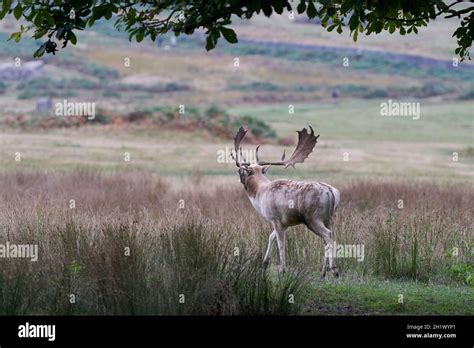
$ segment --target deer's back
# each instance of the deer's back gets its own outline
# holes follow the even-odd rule
[[[340,195],[338,190],[328,184],[321,182],[305,182],[289,180],[276,180],[267,184],[263,190],[253,199],[252,203],[257,210],[269,221],[277,220],[288,226],[299,224],[308,219],[318,218],[324,221],[330,219],[339,202]]]

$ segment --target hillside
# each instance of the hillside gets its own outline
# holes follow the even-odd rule
[[[91,32],[85,32],[78,46],[44,58],[44,73],[41,78],[28,81],[2,81],[3,92],[0,96],[1,127],[4,131],[2,153],[4,159],[22,143],[34,161],[23,164],[29,167],[67,168],[84,164],[112,169],[121,168],[120,160],[122,149],[134,150],[135,166],[168,175],[193,174],[231,175],[229,164],[215,163],[216,152],[229,142],[240,118],[248,116],[271,127],[280,139],[288,139],[287,152],[293,142],[295,129],[311,123],[322,135],[318,151],[296,175],[312,178],[316,170],[321,179],[376,176],[403,178],[407,173],[418,178],[462,181],[471,177],[474,162],[472,136],[473,130],[474,66],[467,62],[455,67],[446,53],[452,49],[452,40],[427,40],[425,35],[443,35],[453,28],[449,21],[435,23],[418,36],[399,37],[390,35],[355,44],[344,35],[330,35],[316,25],[277,17],[270,19],[259,17],[234,25],[242,41],[237,45],[219,44],[215,51],[205,52],[202,34],[178,38],[175,43],[168,37],[160,43],[129,43],[125,34],[115,31],[108,22],[101,23]],[[58,127],[71,127],[70,123],[49,113],[35,112],[37,101],[50,96],[53,102],[66,100],[95,102],[102,116],[94,122],[81,122],[106,129],[87,129],[80,132],[49,130],[49,134],[26,136],[15,128],[37,133],[34,127],[41,125],[41,132],[60,122]],[[7,62],[16,57],[29,62],[36,43],[26,38],[17,45],[5,41],[14,24],[8,23],[1,28],[0,61]],[[380,117],[380,104],[389,100],[420,102],[420,119]],[[224,122],[226,137],[189,131],[209,118],[207,112],[215,106],[226,113],[218,122]],[[161,127],[163,118],[177,118],[196,120],[186,135],[182,126],[175,130]],[[267,157],[280,153],[282,149],[273,143],[262,150]],[[45,157],[41,154],[52,152],[64,155]],[[17,165],[6,160],[5,167],[12,169]],[[349,163],[342,160],[345,152],[351,155]],[[186,112],[180,117],[177,111],[181,104]],[[214,123],[207,128],[213,132],[220,128]],[[453,162],[453,152],[459,153],[460,161]],[[149,160],[160,157],[160,164]],[[186,159],[179,162],[175,153]],[[180,138],[179,144],[174,141],[177,133]],[[108,134],[108,140],[102,139],[103,133]],[[343,66],[346,57],[350,65]],[[290,105],[295,113],[288,113]]]

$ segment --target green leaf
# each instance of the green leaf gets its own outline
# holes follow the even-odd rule
[[[351,31],[356,30],[358,28],[359,24],[359,19],[358,15],[354,14],[353,14],[350,19],[349,22],[349,27]]]
[[[211,29],[213,30],[209,30],[208,35],[206,41],[206,50],[208,50],[208,51],[213,49],[217,43],[217,41],[220,36],[220,32],[216,29]]]
[[[336,28],[337,24],[334,24],[330,25],[328,28],[327,26],[327,31],[330,32]]]
[[[272,13],[272,8],[265,0],[262,4],[262,9],[265,16],[270,17]]]
[[[222,27],[219,29],[223,36],[228,42],[233,44],[238,42],[238,40],[234,30],[228,28]]]
[[[34,56],[36,58],[38,58],[44,55],[46,47],[46,44],[42,44],[44,45],[41,45],[39,49],[35,51]]]
[[[56,33],[56,38],[61,40],[62,39],[63,31],[64,33],[64,28],[60,27],[60,29],[59,27]]]
[[[2,20],[8,12],[9,11],[13,0],[7,0],[3,2],[2,6],[2,10],[0,12],[0,20]]]
[[[113,13],[114,12],[110,9],[108,9],[105,14],[104,17],[108,20],[112,17]]]
[[[298,6],[297,5],[297,10],[298,14],[300,14],[304,13],[306,9],[306,5],[304,1],[305,0],[302,0]]]
[[[97,20],[101,18],[107,14],[108,8],[107,10],[107,5],[100,5],[98,6],[93,8],[92,18],[94,18],[94,20]]]
[[[390,22],[389,27],[389,32],[390,34],[394,33],[394,32],[396,28],[396,26],[395,22]]]
[[[68,34],[68,38],[70,42],[74,45],[78,44],[77,43],[77,38],[75,34],[71,31]]]
[[[38,11],[35,17],[34,21],[34,25],[38,27],[42,25],[43,19],[43,13],[42,11]]]
[[[353,33],[353,41],[356,42],[358,37],[358,30],[354,30]]]
[[[216,42],[212,36],[210,35],[208,35],[206,39],[206,49],[207,51],[211,50],[215,47],[216,43]]]
[[[54,27],[55,22],[53,17],[47,12],[46,13],[45,11],[44,16],[47,22],[50,27]]]
[[[18,43],[20,41],[22,34],[22,32],[16,32],[12,33],[8,40],[9,41],[13,39],[14,41]]]
[[[143,29],[140,29],[136,35],[136,41],[138,42],[140,42],[144,39],[144,35],[145,33]]]
[[[276,0],[274,3],[274,9],[277,14],[281,14],[283,13],[284,5],[282,0]]]
[[[42,37],[48,33],[48,28],[41,28],[36,30],[33,36],[34,39],[38,39]]]
[[[307,10],[307,14],[309,18],[312,18],[316,17],[317,13],[316,7],[315,7],[314,3],[310,0],[308,3]]]
[[[17,18],[17,20],[21,18],[23,11],[22,7],[21,2],[18,2],[17,6],[14,8],[13,13],[16,20]]]

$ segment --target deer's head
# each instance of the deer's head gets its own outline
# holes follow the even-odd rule
[[[261,161],[259,158],[258,151],[261,145],[257,146],[256,151],[256,159],[257,163],[252,164],[244,158],[240,144],[242,140],[245,136],[248,130],[241,126],[234,139],[234,144],[235,156],[233,152],[231,152],[231,157],[235,160],[240,178],[240,182],[246,187],[247,177],[254,175],[256,176],[265,175],[271,165],[288,167],[293,166],[294,167],[296,163],[303,163],[305,160],[313,150],[320,135],[315,136],[313,129],[310,125],[310,133],[305,127],[301,131],[297,131],[298,135],[298,143],[293,153],[289,159],[285,161],[285,150],[279,162],[271,162]]]

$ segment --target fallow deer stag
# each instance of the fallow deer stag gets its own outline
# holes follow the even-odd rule
[[[241,127],[235,137],[234,142],[235,155],[230,153],[237,166],[241,184],[242,182],[252,205],[262,216],[272,224],[273,230],[269,237],[268,245],[264,259],[264,266],[267,267],[270,261],[272,246],[276,238],[279,251],[280,264],[279,269],[280,274],[285,272],[285,247],[286,231],[288,227],[300,224],[304,224],[313,232],[325,241],[325,250],[321,277],[325,277],[328,265],[335,277],[339,277],[335,262],[333,249],[334,243],[334,234],[331,228],[331,221],[335,210],[340,200],[340,194],[337,189],[323,182],[304,182],[289,180],[279,180],[271,181],[265,175],[271,165],[277,166],[294,167],[296,163],[303,163],[315,146],[319,135],[315,136],[312,126],[309,131],[305,128],[298,132],[298,143],[291,157],[285,161],[285,151],[280,162],[270,162],[260,161],[258,154],[260,144],[256,149],[256,163],[250,163],[243,156],[240,144],[248,131]]]

